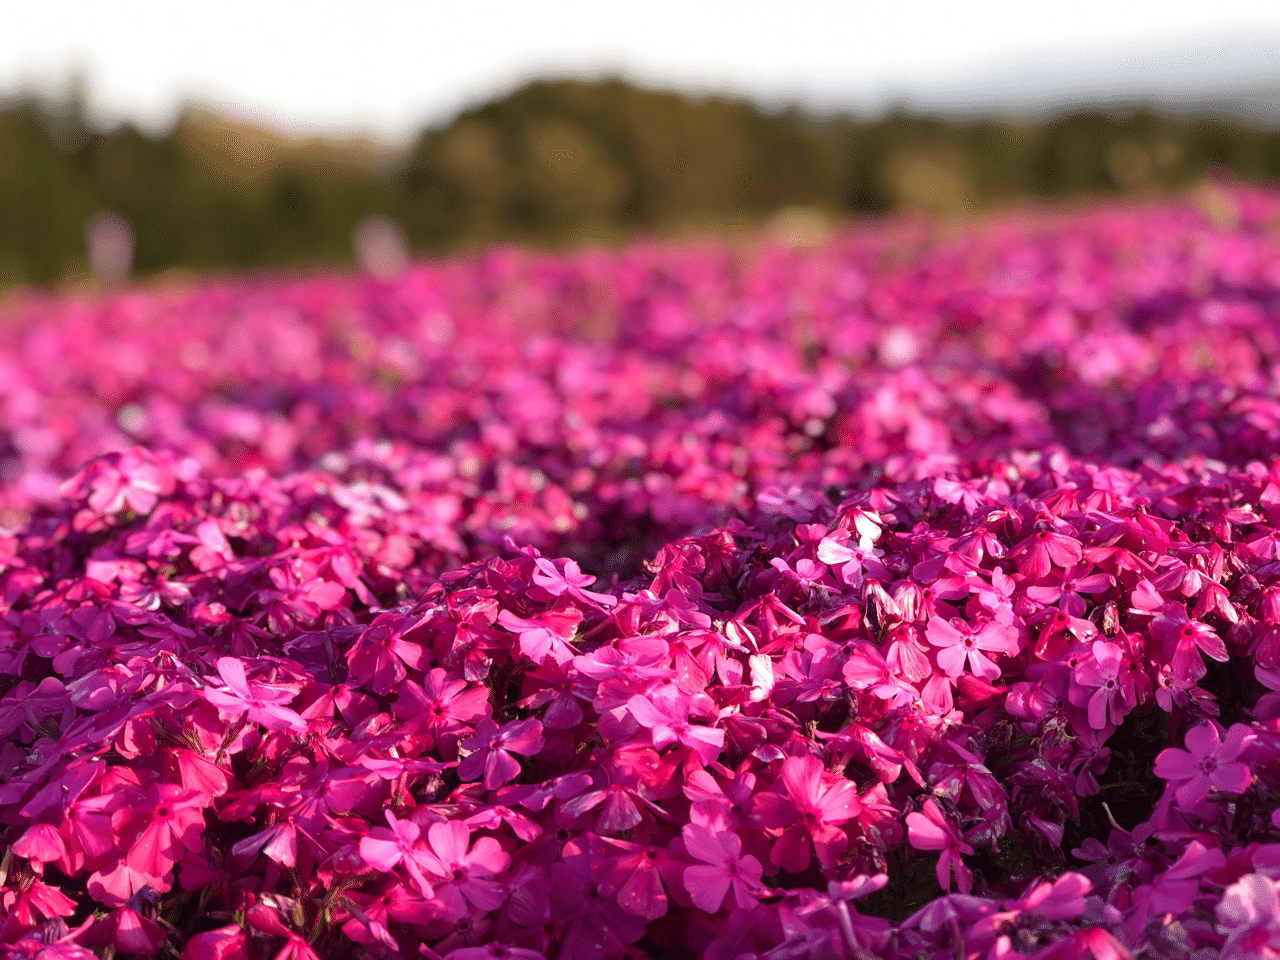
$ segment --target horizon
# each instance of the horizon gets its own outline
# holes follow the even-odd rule
[[[170,130],[186,110],[199,110],[299,140],[367,140],[378,147],[404,147],[424,129],[438,128],[470,109],[503,97],[535,80],[621,80],[646,89],[746,100],[769,112],[795,107],[813,115],[849,114],[870,119],[896,110],[955,117],[1034,118],[1087,106],[1221,113],[1271,125],[1280,121],[1280,5],[1225,0],[1210,10],[1188,4],[1133,3],[1114,10],[1098,0],[1081,4],[1068,23],[997,0],[955,10],[934,0],[860,18],[864,6],[802,2],[777,18],[764,5],[708,3],[689,8],[666,0],[622,33],[608,15],[575,0],[540,6],[533,14],[511,4],[491,12],[508,27],[486,35],[472,13],[382,0],[356,25],[342,20],[340,4],[232,1],[217,21],[147,0],[131,4],[127,16],[85,0],[56,0],[21,12],[0,41],[0,102],[33,97],[47,104],[66,98],[77,81],[83,84],[87,118],[100,130],[128,122],[153,135]],[[407,37],[434,16],[448,29]],[[683,15],[683,31],[652,11]],[[293,42],[282,46],[271,38],[291,33]],[[699,46],[713,32],[718,43]],[[486,43],[467,45],[473,33]]]

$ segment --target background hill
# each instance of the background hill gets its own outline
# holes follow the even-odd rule
[[[506,239],[544,245],[755,226],[784,209],[800,207],[834,218],[912,208],[957,215],[1003,201],[1174,191],[1215,170],[1255,182],[1280,180],[1280,130],[1242,120],[1128,109],[1077,109],[1059,116],[1029,120],[951,119],[895,113],[876,119],[765,111],[745,101],[641,90],[625,82],[535,82],[423,133],[407,151],[396,153],[367,142],[302,142],[206,112],[190,112],[168,133],[153,138],[128,125],[104,132],[90,129],[75,102],[55,108],[26,101],[0,108],[0,284],[61,282],[87,273],[84,224],[97,210],[115,210],[134,226],[136,271],[340,264],[350,260],[352,227],[375,212],[396,221],[418,252],[446,253],[484,242]]]

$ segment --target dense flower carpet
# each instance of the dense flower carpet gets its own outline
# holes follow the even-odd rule
[[[708,960],[1280,958],[1280,195],[1221,185],[1174,203],[1004,213],[958,228],[901,220],[857,227],[819,245],[636,246],[558,256],[503,249],[411,267],[395,281],[339,276],[235,277],[93,295],[10,297],[0,332],[0,960],[148,956],[209,960],[702,958]]]

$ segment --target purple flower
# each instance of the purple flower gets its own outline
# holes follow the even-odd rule
[[[1213,791],[1240,794],[1249,786],[1252,778],[1249,765],[1237,760],[1257,735],[1243,724],[1233,724],[1224,741],[1213,724],[1203,724],[1188,731],[1185,739],[1187,750],[1169,747],[1156,756],[1155,775],[1176,784],[1175,797],[1182,807],[1192,807]]]
[[[400,821],[390,809],[383,811],[390,828],[374,827],[359,842],[359,855],[369,866],[384,873],[392,871],[397,865],[403,864],[422,896],[428,898],[433,897],[433,889],[423,872],[428,866],[428,854],[419,842],[420,828],[414,821]]]
[[[565,559],[563,572],[557,569],[549,559],[538,557],[535,562],[538,572],[532,575],[533,582],[555,596],[569,596],[584,603],[595,606],[612,607],[617,604],[617,597],[584,589],[595,582],[596,578],[582,573],[578,563],[571,559]]]
[[[1184,604],[1170,603],[1164,606],[1160,614],[1151,623],[1151,634],[1170,651],[1170,660],[1175,678],[1186,681],[1197,681],[1208,672],[1201,657],[1201,652],[1220,662],[1228,660],[1228,652],[1222,640],[1210,625],[1188,618]]]
[[[573,607],[544,612],[527,619],[518,617],[506,610],[500,611],[497,622],[500,626],[518,635],[521,653],[538,664],[549,658],[559,665],[567,664],[579,652],[570,646],[582,618],[581,612]]]
[[[771,858],[774,865],[797,873],[807,868],[815,850],[823,867],[832,867],[848,846],[849,838],[840,825],[856,817],[861,810],[861,801],[855,784],[842,778],[831,781],[824,778],[824,765],[815,757],[789,757],[783,763],[774,790],[755,794],[752,815],[755,821],[768,828],[782,828],[782,834],[773,844]]]
[[[1082,660],[1075,668],[1073,679],[1078,686],[1073,686],[1070,694],[1072,703],[1078,706],[1087,706],[1090,727],[1101,731],[1109,721],[1118,726],[1134,704],[1124,682],[1125,667],[1122,649],[1116,644],[1097,639],[1091,646],[1092,658]]]
[[[451,917],[461,917],[466,911],[466,902],[482,911],[496,910],[506,899],[504,884],[489,878],[506,871],[511,859],[494,837],[481,837],[470,845],[470,829],[464,822],[454,821],[433,823],[428,829],[427,836],[430,850],[422,853],[420,862],[433,877],[434,896],[448,907]]]
[[[725,897],[732,890],[736,906],[743,911],[752,908],[756,902],[756,894],[764,890],[761,881],[763,869],[758,859],[749,855],[743,855],[741,838],[731,832],[714,831],[707,827],[689,823],[681,829],[688,854],[704,863],[687,867],[684,872],[684,885],[695,905],[709,914],[718,912]]]
[[[221,657],[215,665],[226,688],[206,687],[203,692],[206,699],[215,706],[233,715],[246,717],[249,722],[258,723],[272,731],[289,730],[298,733],[306,733],[307,723],[293,710],[283,705],[295,699],[296,691],[286,688],[248,681],[243,664],[235,657]]]
[[[650,699],[637,694],[627,701],[627,709],[642,726],[650,730],[654,747],[660,750],[667,745],[677,742],[688,748],[705,764],[709,764],[718,757],[725,743],[725,734],[722,730],[689,722],[690,704],[682,697],[661,696]]]
[[[955,678],[963,671],[967,659],[970,671],[991,680],[999,679],[1000,669],[983,653],[1011,653],[1015,636],[1008,625],[997,621],[989,621],[976,629],[961,620],[949,622],[939,617],[931,617],[925,634],[930,643],[939,648],[937,655],[939,665],[948,676]]]
[[[1219,956],[1233,960],[1272,960],[1280,956],[1280,896],[1272,879],[1260,873],[1249,873],[1227,888],[1216,908],[1218,931],[1227,937]]]
[[[485,789],[493,790],[520,774],[520,764],[512,754],[532,756],[543,748],[542,724],[536,719],[514,721],[500,728],[491,719],[485,718],[477,726],[475,736],[460,741],[462,748],[470,752],[462,760],[458,768],[458,775],[464,782],[477,779],[482,775]]]
[[[954,863],[957,889],[963,894],[968,894],[972,888],[974,874],[961,860],[961,854],[974,854],[973,848],[966,843],[953,825],[949,822],[933,799],[929,798],[924,802],[923,813],[913,812],[907,815],[908,836],[912,846],[920,850],[940,850],[941,854],[936,869],[938,882],[944,891],[949,891],[951,884],[951,868]]]

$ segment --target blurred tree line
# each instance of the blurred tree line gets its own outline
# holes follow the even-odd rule
[[[1168,117],[1146,110],[1073,112],[1045,122],[953,121],[896,113],[877,120],[810,116],[796,109],[769,114],[743,101],[651,92],[613,82],[535,82],[423,134],[409,150],[394,156],[362,143],[302,143],[203,113],[189,113],[166,135],[151,138],[128,124],[106,132],[92,130],[74,103],[56,109],[26,101],[0,108],[0,284],[57,282],[86,273],[84,224],[96,211],[115,210],[134,227],[134,268],[140,272],[350,262],[352,227],[372,213],[400,224],[413,250],[439,254],[499,238],[548,245],[759,224],[781,209],[804,206],[835,218],[914,207],[953,215],[1003,201],[1176,190],[1217,169],[1253,182],[1280,181],[1280,132],[1225,120]]]

